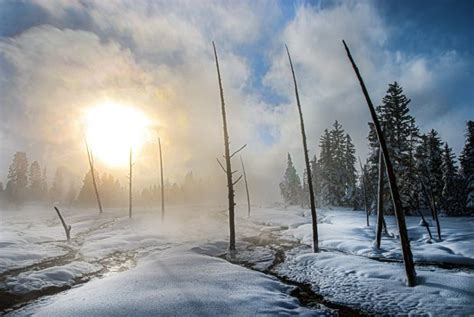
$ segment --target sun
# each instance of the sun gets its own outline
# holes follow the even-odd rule
[[[87,109],[84,114],[84,122],[85,136],[91,150],[95,158],[110,166],[116,167],[128,164],[130,147],[132,148],[135,157],[147,139],[151,120],[141,111],[135,108],[114,102],[106,102]]]

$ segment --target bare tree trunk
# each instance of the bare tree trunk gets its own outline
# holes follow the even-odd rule
[[[132,216],[132,147],[130,147],[129,158],[129,218],[133,217]]]
[[[164,185],[163,166],[162,153],[161,142],[160,138],[158,138],[159,146],[160,166],[161,186],[161,220],[164,221],[165,212],[164,191]]]
[[[384,225],[384,217],[383,213],[384,209],[384,199],[383,195],[384,183],[384,164],[382,151],[379,148],[379,163],[378,184],[378,188],[377,211],[377,220],[376,243],[376,247],[380,250],[381,241],[382,229]]]
[[[70,235],[71,227],[70,225],[66,225],[65,221],[62,216],[59,210],[55,205],[54,208],[58,216],[59,217],[65,231],[68,243],[70,242]]]
[[[242,156],[240,156],[240,159],[242,167],[244,179],[246,191],[247,200],[248,208],[248,217],[250,217],[251,208],[250,201],[248,185],[245,168],[243,161]]]
[[[396,216],[398,225],[402,251],[407,279],[407,284],[411,287],[416,285],[416,274],[409,240],[407,230],[404,213],[403,212],[401,200],[396,182],[396,178],[390,158],[386,142],[374,107],[362,78],[357,67],[345,42],[343,41],[348,57],[356,74],[368,105],[373,122],[375,127],[378,140],[382,151],[385,164],[391,192]]]
[[[93,156],[91,152],[86,139],[85,140],[86,147],[91,174],[93,185],[100,213],[104,212],[103,211],[99,193],[97,184],[95,176]]]
[[[285,45],[288,56],[292,74],[297,105],[299,113],[304,155],[306,167],[308,186],[309,190],[312,221],[313,243],[313,252],[319,252],[318,241],[317,216],[313,185],[312,180],[310,160],[309,159],[307,145],[306,136],[303,117],[298,90],[295,73],[294,70],[289,50],[287,46]]]
[[[363,187],[364,196],[364,200],[366,215],[366,225],[368,226],[370,225],[369,220],[369,211],[367,195],[367,186],[366,175],[366,171],[361,162],[360,157],[358,157],[362,175]]]
[[[419,181],[420,181],[425,198],[429,203],[430,209],[437,226],[437,231],[438,239],[441,240],[441,232],[440,225],[438,217],[438,212],[437,208],[432,191],[427,189],[427,187],[423,180],[419,177],[418,176]],[[420,210],[420,215],[422,215],[421,211]],[[425,221],[424,218],[423,221]],[[431,233],[430,236],[431,238]]]
[[[234,210],[235,206],[234,197],[234,185],[232,177],[231,159],[229,143],[229,138],[227,126],[226,112],[225,105],[224,96],[220,72],[218,59],[216,49],[214,42],[213,41],[213,46],[217,71],[219,88],[220,92],[221,106],[223,125],[224,143],[225,153],[224,155],[226,166],[225,170],[227,178],[228,196],[229,222],[230,237],[229,246],[229,250],[235,250],[235,221]]]

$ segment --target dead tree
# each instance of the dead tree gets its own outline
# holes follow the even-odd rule
[[[214,53],[217,72],[219,89],[220,92],[221,108],[223,124],[224,146],[224,150],[225,168],[217,158],[217,161],[226,174],[227,179],[228,197],[229,223],[230,236],[229,239],[229,250],[234,251],[235,249],[235,213],[234,215],[235,208],[234,191],[234,187],[242,177],[242,175],[235,181],[233,181],[233,174],[238,171],[232,171],[231,162],[231,158],[245,147],[246,145],[243,146],[236,151],[231,154],[230,152],[228,128],[227,127],[227,122],[225,105],[224,96],[221,77],[217,53],[215,43],[212,41]]]
[[[366,225],[368,226],[370,225],[369,220],[369,211],[367,195],[367,186],[366,175],[366,171],[361,162],[360,157],[358,158],[361,170],[362,176],[363,188],[364,196],[364,200],[366,215]]]
[[[243,174],[245,186],[246,192],[247,201],[248,209],[248,217],[250,217],[251,207],[250,203],[250,199],[248,185],[246,174],[246,172],[242,157],[241,155],[240,158]]]
[[[158,138],[159,148],[160,166],[161,194],[161,219],[163,222],[165,213],[164,190],[164,185],[163,166],[162,153],[161,142],[160,138]]]
[[[87,139],[85,139],[85,143],[89,162],[91,175],[93,183],[93,185],[100,213],[104,212],[103,211],[99,193],[97,184],[95,176],[94,165],[94,161],[92,152],[91,152],[87,142]]]
[[[380,147],[382,151],[389,183],[392,199],[397,220],[403,257],[407,279],[407,284],[411,287],[416,285],[416,275],[406,224],[396,178],[390,158],[387,145],[383,134],[382,129],[373,105],[363,80],[357,67],[352,57],[349,49],[344,40],[343,43],[348,57],[351,63],[355,73],[358,79],[363,93],[367,102],[368,106],[375,128]]]
[[[54,208],[58,216],[59,217],[64,229],[66,234],[68,244],[70,241],[70,235],[71,227],[70,225],[66,225],[65,221],[62,216],[59,210],[55,205]]]
[[[298,90],[296,78],[290,54],[288,47],[285,45],[289,61],[293,79],[295,93],[297,106],[299,113],[301,131],[304,155],[306,167],[308,187],[309,191],[312,220],[313,244],[313,251],[317,253],[319,249],[318,244],[317,217],[316,208],[312,178],[311,171],[311,167],[309,159],[307,145],[306,136],[303,117]]]
[[[132,216],[132,147],[130,147],[129,158],[129,218],[133,217]]]
[[[383,213],[384,209],[384,199],[383,195],[384,191],[384,164],[382,151],[379,148],[379,161],[378,182],[378,186],[377,209],[377,216],[376,239],[376,247],[380,250],[382,230],[384,221],[384,217]]]
[[[438,212],[433,193],[432,192],[430,187],[428,190],[427,186],[421,177],[418,174],[418,179],[421,185],[422,191],[424,195],[426,200],[427,200],[432,214],[437,226],[437,231],[438,239],[440,240],[442,239],[441,234],[441,230],[439,221],[438,216]],[[423,218],[422,221],[428,226],[428,225],[423,216],[420,210],[419,212],[421,217]],[[431,239],[431,233],[429,232]],[[426,229],[429,230],[429,227]]]

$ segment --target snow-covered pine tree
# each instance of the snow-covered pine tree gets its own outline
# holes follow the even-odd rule
[[[414,171],[413,157],[418,137],[418,130],[414,118],[410,113],[408,106],[411,100],[404,95],[402,87],[396,82],[390,84],[385,96],[383,97],[381,105],[377,107],[376,111],[385,137],[396,177],[404,210],[410,210],[410,201],[413,188],[416,184],[415,180],[411,178]],[[369,130],[369,144],[372,148],[369,159],[370,165],[369,171],[370,175],[370,179],[377,179],[378,171],[373,167],[378,166],[378,145],[375,133]],[[387,206],[389,210],[392,209],[390,199]]]
[[[465,185],[464,184],[465,190],[464,189],[465,197],[465,204],[466,212],[472,214],[474,213],[474,121],[470,120],[467,123],[467,128],[465,145],[461,153],[460,158],[460,163],[461,169],[460,173],[464,179]]]
[[[326,128],[320,138],[320,157],[318,161],[319,165],[320,174],[320,185],[321,201],[321,205],[325,206],[332,205],[333,201],[331,193],[332,172],[333,152],[330,133]]]
[[[333,151],[333,158],[331,164],[330,164],[332,180],[331,181],[331,195],[332,205],[337,206],[345,205],[343,203],[345,197],[346,191],[346,183],[347,179],[346,176],[345,155],[346,145],[345,147],[346,138],[344,130],[337,120],[333,123],[333,128],[330,132],[331,144]]]
[[[464,210],[463,205],[462,182],[457,170],[457,166],[455,164],[455,156],[452,151],[447,142],[445,145],[442,160],[442,164],[443,176],[442,205],[447,215],[452,216],[458,216],[462,215]]]
[[[299,177],[291,159],[291,156],[288,152],[287,168],[286,168],[283,180],[280,184],[280,191],[282,196],[284,200],[287,205],[295,205],[299,204],[302,190],[301,185],[300,177]]]
[[[27,157],[25,152],[16,152],[14,155],[13,161],[9,167],[9,171],[7,177],[6,192],[6,196],[9,202],[17,204],[21,204],[25,201],[28,182],[28,162]]]

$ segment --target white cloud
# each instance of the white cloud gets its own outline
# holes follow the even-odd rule
[[[83,109],[106,97],[140,107],[154,119],[166,150],[165,159],[169,166],[168,175],[179,178],[192,169],[198,175],[212,175],[217,182],[222,175],[214,159],[223,152],[219,96],[211,42],[215,40],[217,44],[229,117],[232,147],[236,148],[245,143],[249,144],[244,153],[255,193],[265,200],[278,198],[278,184],[286,163],[286,153],[291,152],[301,173],[302,163],[300,133],[289,67],[284,47],[286,42],[291,51],[299,84],[311,152],[316,151],[320,133],[338,119],[352,136],[362,157],[366,148],[368,112],[354,75],[345,55],[341,41],[344,37],[348,42],[371,92],[374,103],[378,103],[390,81],[399,80],[403,86],[410,86],[408,93],[417,96],[436,86],[440,75],[460,59],[455,53],[447,53],[435,61],[438,68],[433,70],[433,60],[422,57],[409,57],[401,51],[391,52],[385,48],[391,33],[369,3],[341,4],[322,10],[306,6],[299,7],[294,18],[277,34],[272,27],[282,14],[273,2],[129,1],[60,2],[38,1],[39,5],[49,12],[55,21],[67,21],[72,15],[84,17],[83,31],[45,26],[29,29],[17,37],[0,41],[0,64],[11,72],[1,83],[2,103],[6,105],[2,114],[7,120],[2,130],[7,130],[10,146],[3,149],[1,166],[5,169],[16,146],[52,159],[55,165],[67,162],[82,174],[86,167],[81,140],[81,127],[77,119]],[[288,98],[289,104],[268,105],[258,93],[250,93],[244,87],[252,82],[254,74],[249,60],[239,54],[241,48],[267,42],[257,47],[266,49],[270,67],[263,83]],[[144,181],[154,181],[157,174],[155,146],[148,145],[138,166]],[[275,143],[270,144],[258,137],[262,130],[272,134]]]

